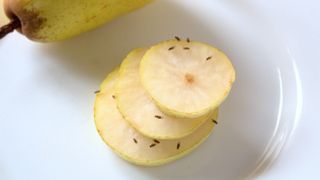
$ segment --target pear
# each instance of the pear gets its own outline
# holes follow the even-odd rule
[[[159,109],[142,85],[139,74],[139,67],[142,57],[149,48],[139,48],[131,51],[123,61],[121,64],[119,71],[119,76],[115,88],[115,94],[118,110],[129,124],[142,134],[149,137],[157,139],[176,139],[184,137],[192,133],[213,115],[209,113],[202,117],[193,119],[187,118],[177,118],[166,115]]]
[[[215,110],[210,119],[205,122],[191,134],[185,137],[176,139],[156,139],[145,136],[140,133],[127,122],[117,108],[116,96],[114,96],[116,89],[116,85],[119,78],[119,69],[117,68],[109,74],[100,87],[100,91],[97,92],[94,108],[94,118],[97,131],[102,139],[115,153],[125,160],[134,164],[146,166],[157,166],[165,164],[181,158],[191,152],[207,139],[215,127],[215,123],[218,117],[218,110]],[[129,104],[133,102],[126,102]],[[167,127],[169,127],[169,123]]]
[[[66,0],[4,0],[4,7],[6,14],[10,19],[10,23],[0,28],[0,38],[13,31],[16,29],[28,38],[34,41],[45,42],[59,41],[73,37],[82,33],[93,29],[119,16],[139,8],[152,1],[153,0]]]
[[[2,26],[8,23],[9,21],[8,17],[5,15],[3,8],[3,0],[0,0],[0,26]]]
[[[176,36],[175,40],[170,40],[162,42],[151,47],[144,55],[140,63],[140,76],[142,84],[150,96],[161,111],[170,116],[182,118],[197,118],[207,114],[218,107],[227,97],[231,89],[236,77],[235,70],[229,58],[223,52],[212,46],[204,43],[188,40],[183,40]]]

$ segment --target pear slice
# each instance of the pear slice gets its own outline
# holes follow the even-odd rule
[[[190,42],[190,40],[184,41],[179,38],[176,40],[171,40],[160,43],[150,48],[145,54],[140,64],[140,71],[141,81],[146,90],[150,95],[161,110],[168,115],[179,117],[196,118],[204,115],[215,109],[222,103],[229,93],[235,78],[235,71],[231,62],[225,54],[212,46],[198,42]]]
[[[117,108],[116,102],[114,98],[115,88],[115,84],[119,77],[117,69],[106,78],[106,79],[101,86],[100,92],[97,92],[94,110],[95,123],[97,130],[105,143],[122,158],[132,163],[140,165],[151,166],[159,165],[167,163],[177,159],[188,153],[204,141],[209,136],[215,124],[210,120],[207,121],[192,134],[184,138],[173,140],[158,140],[147,137],[141,134],[127,123],[123,118]],[[217,112],[211,117],[215,120],[217,117]]]
[[[138,131],[146,136],[158,139],[174,139],[181,138],[190,134],[195,130],[203,123],[211,117],[212,113],[196,119],[178,118],[168,116],[160,111],[141,84],[139,73],[139,65],[142,58],[147,49],[141,49],[143,48],[131,51],[121,64],[119,79],[116,85],[116,91],[115,95],[119,110],[126,120]]]

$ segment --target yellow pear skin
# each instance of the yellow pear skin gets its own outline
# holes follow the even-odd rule
[[[93,29],[119,16],[141,7],[152,1],[153,0],[4,0],[4,7],[6,14],[11,20],[11,25],[4,28],[4,31],[8,31],[16,29],[30,39],[34,41],[46,42],[59,41],[73,37],[82,33]]]
[[[5,15],[3,7],[3,0],[0,0],[0,26],[2,26],[8,23],[9,21],[8,17]]]

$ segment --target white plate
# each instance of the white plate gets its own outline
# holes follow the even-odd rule
[[[313,42],[318,36],[309,41],[302,38],[312,36],[313,30],[308,31],[312,24],[308,22],[316,9],[312,4],[293,2],[287,0],[280,3],[276,0],[257,3],[252,0],[234,1],[230,0],[220,1],[201,0],[196,2],[191,0],[179,1],[160,0],[145,8],[118,19],[101,28],[67,41],[53,44],[40,44],[31,42],[17,33],[12,34],[0,41],[0,155],[0,179],[18,180],[23,179],[99,179],[229,179],[258,178],[262,179],[307,176],[314,178],[316,174],[313,163],[317,162],[317,157],[309,159],[302,171],[294,171],[292,176],[292,169],[302,168],[298,162],[307,162],[302,158],[296,159],[295,153],[303,153],[309,147],[319,148],[318,143],[306,143],[294,136],[295,130],[301,135],[316,141],[316,137],[308,137],[308,130],[301,130],[301,126],[316,129],[304,121],[306,111],[315,114],[315,109],[305,109],[305,102],[315,103],[319,95],[312,95],[320,86],[311,86],[309,78],[313,76],[313,82],[318,82],[319,77],[315,70],[316,64],[308,58],[320,57],[299,48],[300,43]],[[159,41],[173,37],[174,35],[206,42],[214,45],[226,52],[233,62],[237,71],[237,79],[230,96],[222,106],[218,125],[209,139],[194,152],[185,158],[168,165],[152,168],[139,167],[127,163],[119,158],[101,141],[94,127],[92,111],[95,91],[108,72],[117,65],[131,48],[148,46]],[[298,36],[301,32],[310,34]],[[308,26],[301,29],[300,25]],[[300,144],[306,144],[303,149]],[[309,114],[311,119],[316,117]]]

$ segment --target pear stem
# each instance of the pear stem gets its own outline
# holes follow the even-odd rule
[[[12,19],[8,24],[7,24],[1,27],[0,28],[0,39],[1,39],[7,35],[8,34],[12,32],[16,29],[20,28],[21,27],[21,23],[19,19],[17,18]]]

